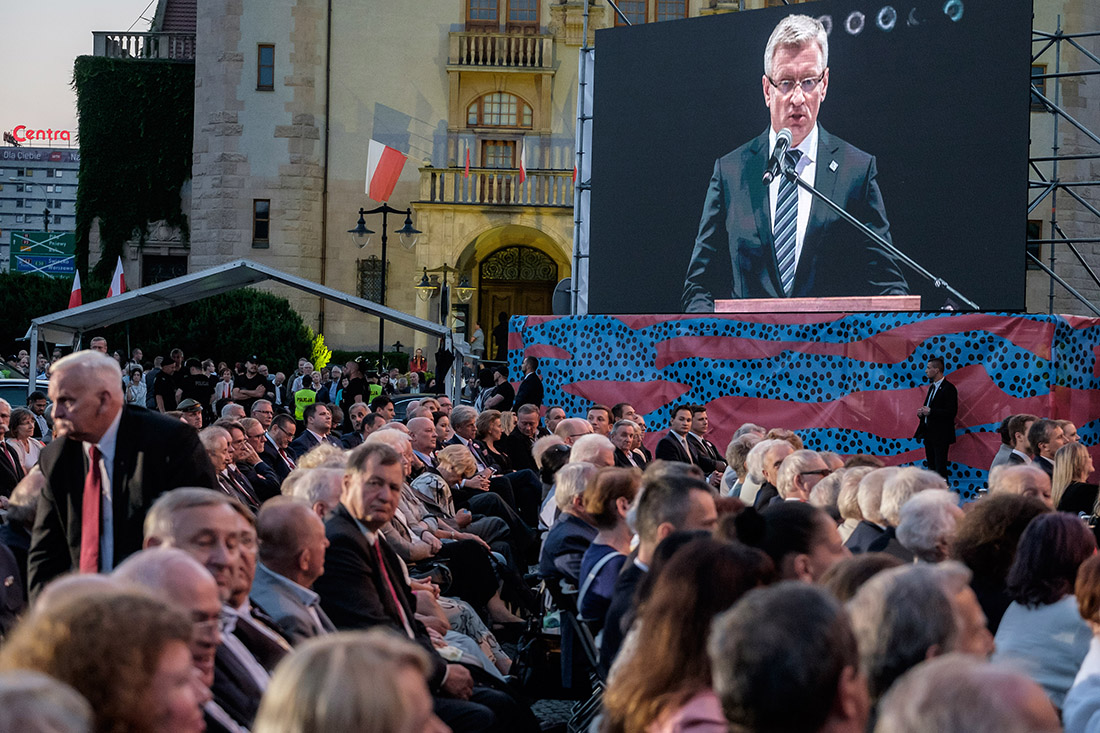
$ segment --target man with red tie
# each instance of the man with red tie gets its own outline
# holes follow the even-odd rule
[[[51,579],[77,568],[83,572],[108,572],[128,556],[141,549],[145,514],[155,498],[165,491],[182,486],[218,488],[213,468],[192,426],[132,405],[125,405],[118,362],[105,355],[90,350],[77,352],[56,362],[48,390],[54,406],[55,432],[60,435],[41,453],[40,466],[46,480],[39,502],[28,558],[29,587],[33,596]]]
[[[263,459],[275,472],[280,484],[296,466],[295,461],[288,448],[294,437],[295,429],[295,421],[290,415],[280,414],[273,419],[267,430],[263,450],[260,455]]]

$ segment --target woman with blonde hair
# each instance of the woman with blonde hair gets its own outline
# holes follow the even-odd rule
[[[1077,514],[1082,513],[1091,515],[1097,502],[1098,485],[1086,481],[1094,469],[1093,461],[1087,449],[1082,443],[1070,442],[1059,449],[1055,455],[1052,483],[1052,502],[1057,510]]]
[[[373,630],[368,632],[341,632],[309,640],[279,664],[263,697],[252,729],[253,733],[327,733],[331,731],[355,731],[359,733],[443,733],[450,730],[433,712],[433,701],[426,683],[430,662],[424,650],[388,631]]]

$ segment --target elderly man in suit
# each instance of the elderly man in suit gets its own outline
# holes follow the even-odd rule
[[[320,606],[320,597],[310,587],[324,571],[325,551],[329,543],[325,535],[324,524],[307,502],[289,497],[275,497],[264,504],[257,518],[259,560],[250,595],[254,603],[265,610],[282,632],[296,644],[307,639],[335,631],[335,627]]]
[[[781,130],[789,130],[791,138],[786,160],[800,177],[888,241],[889,227],[878,184],[875,157],[826,132],[816,121],[829,86],[828,36],[820,21],[802,14],[785,17],[773,30],[764,53],[763,97],[770,114],[770,126],[764,133],[717,160],[709,185],[681,300],[686,312],[712,312],[716,298],[768,298],[906,294],[909,287],[892,254],[862,235],[821,202],[781,174],[766,185],[762,180]]]
[[[956,441],[955,430],[955,420],[958,408],[958,396],[956,388],[944,377],[945,363],[939,356],[928,359],[925,370],[925,377],[931,383],[923,404],[917,411],[919,421],[914,437],[924,442],[926,453],[926,464],[929,469],[935,471],[945,478],[949,478],[948,463],[948,452],[950,445]]]
[[[159,494],[180,486],[218,487],[213,468],[193,428],[177,420],[124,404],[119,364],[108,356],[91,351],[79,351],[56,362],[48,389],[54,406],[55,432],[62,435],[43,450],[39,463],[46,480],[40,499],[29,554],[29,584],[32,596],[50,580],[73,569],[88,572],[108,571],[142,546],[144,515]]]
[[[537,721],[504,693],[476,685],[470,670],[462,664],[447,663],[436,653],[429,632],[415,616],[416,600],[406,579],[401,560],[385,540],[380,530],[396,515],[405,476],[400,454],[385,443],[370,443],[356,448],[349,457],[340,502],[324,524],[330,545],[326,553],[324,572],[314,584],[323,608],[338,629],[389,628],[419,644],[430,654],[432,664],[428,681],[438,715],[455,731],[512,730],[538,730]]]

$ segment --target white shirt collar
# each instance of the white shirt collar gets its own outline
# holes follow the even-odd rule
[[[810,133],[797,145],[791,147],[791,150],[799,150],[802,154],[802,158],[807,160],[806,165],[815,161],[818,147],[818,126],[816,122]],[[769,125],[769,153],[774,150],[777,134]],[[805,165],[800,162],[800,169]]]
[[[109,467],[109,471],[113,468],[114,458],[116,453],[118,432],[122,411],[121,407],[113,420],[98,442],[94,444],[84,440],[82,444],[85,455],[89,455],[92,445],[96,446],[103,457],[105,465]]]

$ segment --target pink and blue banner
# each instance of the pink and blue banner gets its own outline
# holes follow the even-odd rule
[[[651,449],[667,429],[671,407],[681,403],[707,404],[712,432],[707,436],[723,451],[736,427],[746,422],[795,430],[810,449],[835,451],[843,456],[864,452],[882,457],[891,465],[920,464],[924,458],[923,445],[912,438],[927,385],[922,374],[926,360],[934,355],[945,358],[948,379],[958,388],[957,442],[950,451],[952,484],[967,499],[986,483],[989,466],[1000,442],[996,429],[1004,416],[1021,412],[1073,421],[1083,443],[1094,447],[1100,437],[1100,374],[1097,357],[1100,346],[1100,320],[1061,316],[989,314],[860,313],[704,316],[672,315],[547,317],[513,317],[509,342],[511,374],[519,375],[523,355],[538,356],[547,405],[561,405],[569,416],[585,416],[590,405],[629,402],[646,418]]]

